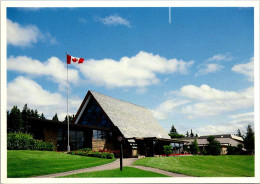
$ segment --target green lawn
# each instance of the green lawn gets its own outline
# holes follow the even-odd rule
[[[61,153],[49,151],[40,151],[18,150],[8,150],[7,155],[7,174],[9,178],[18,178],[34,176],[43,175],[61,172],[78,169],[91,167],[108,163],[114,161],[114,159],[106,159],[91,157],[80,156],[72,155]]]
[[[64,178],[71,178],[88,177],[168,177],[168,176],[161,174],[148,171],[145,171],[140,169],[129,167],[123,167],[123,169],[121,172],[119,168],[117,169],[101,171],[92,172],[76,174],[65,176],[61,177]]]
[[[240,155],[224,155],[222,156],[191,156],[169,157],[153,157],[145,158],[137,160],[134,164],[136,165],[140,165],[157,168],[172,172],[179,173],[191,176],[212,177],[254,177],[254,156]]]

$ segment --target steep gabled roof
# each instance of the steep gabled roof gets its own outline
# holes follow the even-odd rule
[[[84,108],[89,101],[88,98],[94,97],[95,99],[107,115],[114,125],[118,127],[122,134],[127,138],[131,138],[138,137],[136,138],[152,137],[170,139],[169,135],[167,133],[160,125],[154,117],[151,111],[143,107],[139,106],[114,98],[92,91],[89,91],[76,115],[76,124],[84,110]]]

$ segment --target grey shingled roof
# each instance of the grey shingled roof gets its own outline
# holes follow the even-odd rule
[[[165,131],[154,117],[151,111],[143,107],[132,104],[121,100],[104,95],[90,90],[91,93],[106,113],[109,117],[115,126],[117,126],[125,138],[131,138],[136,137],[140,138],[149,137],[163,138],[170,139],[170,138],[166,131]]]

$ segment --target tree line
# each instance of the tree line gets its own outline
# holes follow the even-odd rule
[[[174,125],[172,125],[170,132],[168,135],[172,138],[176,138],[189,137],[198,137],[198,135],[193,133],[192,128],[189,134],[189,131],[187,131],[186,135],[181,134],[177,132],[176,127],[175,129]]]
[[[9,111],[7,111],[7,129],[8,133],[11,132],[21,132],[28,133],[30,132],[30,128],[28,122],[30,117],[31,118],[46,119],[43,113],[39,113],[37,109],[30,109],[26,103],[21,111],[17,106],[13,106],[13,108]],[[59,121],[59,119],[57,113],[55,113],[55,114],[52,118],[52,120]],[[72,122],[75,116],[74,115],[69,115],[69,122]],[[63,122],[67,122],[67,116],[66,116],[63,121]]]

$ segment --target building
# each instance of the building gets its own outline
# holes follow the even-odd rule
[[[140,155],[149,156],[159,155],[163,154],[163,145],[168,145],[171,143],[177,143],[182,144],[185,142],[181,140],[172,140],[164,129],[160,125],[153,116],[151,111],[143,107],[136,105],[114,98],[92,91],[88,91],[73,121],[70,125],[69,133],[71,150],[75,150],[87,147],[97,151],[101,150],[110,151],[120,150],[120,144],[118,140],[119,135],[123,137],[124,157],[132,157]],[[31,119],[30,122],[31,129],[34,134],[36,139],[41,139],[48,142],[53,142],[58,151],[65,151],[67,146],[67,134],[68,130],[66,122],[61,122],[49,120]]]
[[[243,146],[243,141],[242,137],[237,136],[232,134],[224,134],[220,135],[211,135],[214,136],[215,138],[215,140],[219,141],[221,145],[221,154],[227,154],[227,148],[228,146],[232,146],[237,147],[238,144],[242,144]],[[179,140],[186,141],[185,145],[188,146],[193,142],[196,137],[197,141],[200,151],[204,150],[208,143],[207,139],[210,135],[206,135],[208,136],[190,137],[184,137]]]

